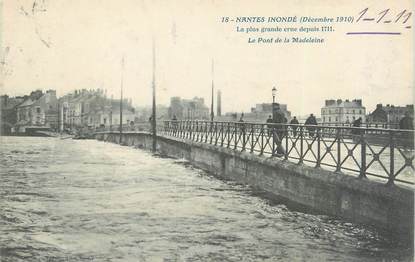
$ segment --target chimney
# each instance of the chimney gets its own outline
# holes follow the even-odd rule
[[[222,115],[221,104],[221,90],[218,90],[217,93],[217,116],[221,116]]]
[[[335,104],[336,101],[332,99],[328,100],[325,100],[326,107],[327,106],[329,106]]]
[[[342,103],[342,99],[337,99],[337,105],[338,105]]]
[[[4,95],[4,99],[5,107],[7,107],[8,103],[8,95]]]

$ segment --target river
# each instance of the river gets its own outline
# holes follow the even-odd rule
[[[254,191],[249,187],[218,179],[207,173],[191,166],[186,161],[152,156],[150,153],[129,147],[91,140],[63,140],[55,138],[17,137],[0,137],[0,261],[198,261],[413,261],[410,245],[367,226],[358,225],[320,215],[307,214],[263,197],[261,192]]]

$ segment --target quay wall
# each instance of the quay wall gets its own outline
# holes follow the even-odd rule
[[[414,194],[413,189],[394,185],[390,186],[366,179],[361,179],[351,176],[332,172],[317,168],[310,167],[276,158],[265,157],[206,144],[169,137],[157,136],[157,152],[175,158],[182,158],[189,161],[195,166],[222,178],[239,182],[264,191],[278,199],[286,200],[318,213],[325,214],[357,223],[369,224],[387,231],[399,237],[404,237],[413,242],[414,222]],[[134,133],[123,133],[122,144],[148,150],[152,149],[152,136],[148,133]],[[115,143],[119,143],[119,133],[96,133],[96,139]]]

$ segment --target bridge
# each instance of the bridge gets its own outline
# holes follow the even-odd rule
[[[247,184],[319,212],[345,218],[355,222],[369,223],[396,232],[403,232],[413,239],[413,214],[414,154],[413,145],[414,131],[394,129],[345,127],[313,125],[270,124],[237,122],[199,121],[182,120],[184,121],[165,121],[157,127],[157,147],[160,152],[170,156],[188,159],[192,164],[222,177]],[[143,125],[138,126],[124,126],[122,131],[100,129],[96,134],[97,139],[148,149],[152,147],[152,136]]]
[[[268,157],[277,157],[296,163],[351,175],[356,175],[360,178],[371,178],[379,182],[384,182],[389,185],[396,183],[413,185],[415,181],[414,168],[414,131],[408,130],[377,128],[377,124],[360,128],[343,125],[339,126],[329,125],[313,125],[271,124],[239,122],[200,121],[185,120],[179,121],[164,121],[158,128],[157,132],[165,136],[198,142]],[[149,124],[144,122],[132,125],[123,125],[123,132],[146,131],[150,130]],[[99,131],[119,130],[119,126],[100,130]]]
[[[165,121],[161,134],[206,143],[265,156],[280,157],[287,160],[316,167],[322,167],[332,171],[358,174],[361,179],[370,176],[386,180],[389,185],[397,182],[408,184],[414,184],[413,163],[414,157],[413,142],[414,132],[410,130],[398,130],[390,129],[325,126],[292,125],[288,124],[265,124],[237,122],[185,121]]]

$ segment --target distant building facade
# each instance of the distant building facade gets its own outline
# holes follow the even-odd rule
[[[152,107],[148,106],[144,106],[146,107],[135,107],[137,119],[138,122],[148,122],[152,114]],[[169,118],[169,107],[168,107],[164,105],[157,105],[156,108],[157,120],[168,120]]]
[[[263,122],[267,120],[270,114],[272,116],[273,107],[273,103],[260,103],[251,108],[251,112],[244,115],[244,120],[245,118],[248,122],[251,118],[252,121],[258,121]],[[291,113],[288,109],[287,104],[278,104],[279,110],[287,118],[287,122],[291,120]]]
[[[76,90],[72,93],[65,95],[59,99],[60,109],[61,130],[70,129],[68,130],[79,129],[94,128],[103,126],[108,127],[111,125],[120,125],[120,99],[112,99],[107,98],[106,93],[101,89],[93,90],[95,89],[89,90],[83,89],[81,90]],[[135,110],[132,106],[132,100],[125,98],[123,101],[123,124],[128,124],[136,119]]]
[[[6,95],[0,96],[1,114],[1,121],[0,125],[2,134],[12,132],[23,133],[31,133],[34,131],[48,129],[55,131],[80,131],[84,129],[91,129],[104,126],[116,125],[120,125],[120,99],[108,99],[105,92],[101,89],[81,89],[65,95],[57,99],[55,90],[47,90],[45,93],[41,90],[36,90],[25,96],[11,98]],[[135,109],[132,105],[132,100],[125,98],[122,102],[122,125],[131,124],[137,120]]]
[[[227,114],[220,116],[222,117],[217,117],[217,120],[224,121],[239,121],[240,118],[243,113],[243,120],[246,122],[258,122],[263,123],[267,120],[269,116],[272,116],[272,107],[273,109],[272,103],[260,103],[255,105],[255,107],[252,107],[250,112],[239,113],[239,114],[235,112],[231,113],[225,113]],[[278,103],[280,112],[282,112],[287,119],[288,123],[291,119],[291,113],[288,109],[288,108],[286,104],[279,104]]]
[[[398,106],[387,104],[388,105],[384,106],[381,104],[377,104],[376,108],[373,112],[368,115],[368,122],[375,123],[395,124],[399,124],[400,121],[405,115],[407,112],[413,119],[414,115],[414,105]]]
[[[23,97],[10,97],[7,95],[4,95],[0,96],[0,105],[1,109],[0,114],[1,118],[0,123],[0,134],[10,134],[15,129],[13,128],[17,121],[17,106],[23,102],[24,102],[25,98]]]
[[[17,119],[16,126],[16,132],[25,132],[26,127],[47,127],[56,130],[58,127],[58,101],[55,90],[49,90],[44,93],[40,90],[36,90],[20,104],[16,108],[16,115]]]
[[[359,118],[362,118],[362,122],[366,122],[366,110],[362,103],[362,99],[355,99],[351,101],[347,99],[343,101],[341,98],[336,100],[332,99],[325,101],[325,106],[321,108],[321,119],[324,124],[342,124],[353,123],[353,121]]]
[[[192,99],[182,99],[179,97],[172,97],[170,102],[170,106],[168,110],[168,114],[170,119],[174,116],[178,119],[182,120],[183,119],[187,119],[204,120],[209,119],[209,109],[204,103],[204,99],[199,97],[195,97]]]

